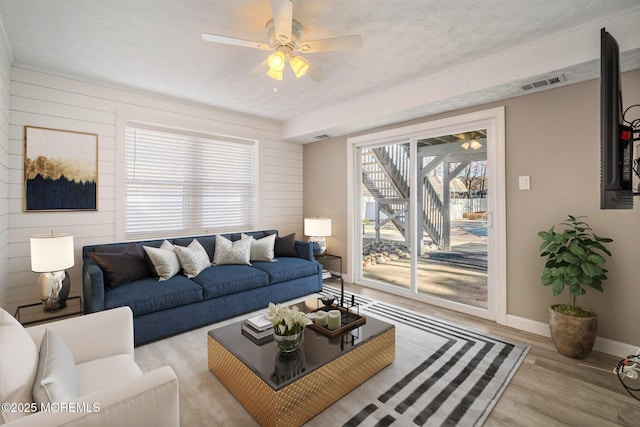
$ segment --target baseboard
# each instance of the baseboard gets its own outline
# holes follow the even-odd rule
[[[594,350],[612,355],[619,356],[622,358],[628,355],[635,354],[639,350],[638,345],[633,345],[619,342],[601,337],[597,337],[596,342],[594,346]],[[546,337],[550,338],[549,325],[546,323],[536,321],[512,315],[507,315],[507,326]]]

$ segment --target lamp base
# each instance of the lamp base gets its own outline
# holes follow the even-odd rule
[[[66,307],[66,301],[68,297],[70,289],[70,279],[66,271],[57,271],[59,272],[47,273],[42,273],[38,281],[38,290],[40,298],[43,304],[44,311],[57,311]]]
[[[309,237],[309,242],[313,244],[313,254],[318,256],[322,256],[326,253],[327,245],[326,238],[322,236],[315,236],[313,237]]]

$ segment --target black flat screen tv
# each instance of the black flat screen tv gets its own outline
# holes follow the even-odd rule
[[[601,34],[601,186],[600,209],[633,209],[633,195],[632,180],[633,170],[632,160],[633,156],[632,129],[624,125],[622,107],[621,78],[619,54],[619,47],[614,37],[602,27]]]

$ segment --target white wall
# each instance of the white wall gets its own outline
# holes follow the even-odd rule
[[[4,306],[6,301],[7,291],[8,259],[8,206],[9,174],[8,170],[9,160],[10,105],[10,79],[12,58],[10,49],[5,36],[1,19],[0,21],[0,307]]]
[[[118,241],[117,218],[118,201],[116,172],[118,155],[116,149],[120,123],[127,118],[161,120],[160,124],[183,127],[258,139],[260,148],[259,181],[259,197],[260,211],[255,229],[274,228],[283,233],[302,233],[302,145],[283,142],[281,138],[281,124],[261,119],[212,109],[131,91],[103,86],[17,67],[11,68],[8,192],[8,250],[0,261],[8,259],[7,296],[2,305],[11,312],[18,305],[37,301],[36,288],[37,274],[30,272],[29,236],[35,233],[54,231],[72,232],[75,236],[76,264],[69,272],[72,284],[71,295],[80,295],[82,290],[82,269],[81,250],[84,245],[105,242]],[[23,212],[23,198],[24,126],[35,126],[94,133],[99,135],[99,151],[98,212]],[[2,246],[2,232],[0,227],[0,251]]]

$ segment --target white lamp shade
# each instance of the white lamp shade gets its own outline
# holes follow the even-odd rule
[[[73,234],[63,233],[52,233],[50,234],[40,234],[31,236],[30,240],[31,258],[31,271],[41,273],[47,273],[65,270],[74,266],[74,255]]]
[[[331,236],[331,219],[327,218],[304,218],[304,236],[320,237],[324,237]]]

